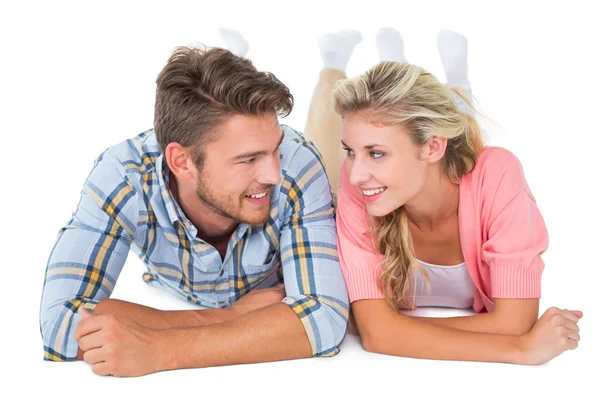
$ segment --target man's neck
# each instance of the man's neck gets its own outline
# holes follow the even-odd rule
[[[184,185],[179,185],[175,176],[170,173],[169,182],[169,186],[175,200],[179,205],[186,216],[196,228],[198,232],[197,237],[216,247],[216,245],[223,242],[227,243],[231,235],[239,225],[239,222],[218,214],[200,200],[192,188],[188,188]]]

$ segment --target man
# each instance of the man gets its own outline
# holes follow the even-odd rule
[[[278,115],[289,115],[294,101],[287,87],[271,74],[257,71],[250,61],[219,48],[205,49],[181,47],[175,50],[157,79],[154,129],[107,149],[97,160],[85,184],[77,211],[60,233],[47,265],[41,308],[41,326],[45,359],[57,361],[83,359],[99,375],[136,376],[164,370],[336,355],[347,329],[348,297],[337,257],[336,236],[331,190],[318,150],[298,132],[278,122]],[[144,281],[170,290],[207,309],[180,311],[164,311],[109,298],[131,247],[147,265]]]

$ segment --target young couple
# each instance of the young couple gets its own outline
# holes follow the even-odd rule
[[[505,149],[483,146],[467,86],[467,40],[455,32],[441,31],[438,46],[448,81],[445,85],[424,69],[405,62],[401,35],[386,27],[375,38],[382,61],[357,78],[347,79],[344,71],[355,46],[362,40],[360,32],[348,31],[324,35],[319,44],[324,65],[311,105],[304,135],[277,121],[292,111],[294,97],[272,73],[258,71],[245,56],[249,45],[236,30],[220,30],[227,49],[177,47],[157,78],[154,128],[103,151],[94,164],[73,217],[60,232],[46,269],[40,316],[45,359],[57,361],[84,360],[98,375],[135,376],[166,370],[337,355],[351,320],[366,351],[415,358],[541,364],[578,345],[580,311],[549,308],[538,318],[543,254],[548,245],[547,229],[516,157]],[[134,250],[148,267],[143,280],[199,305],[198,310],[166,311],[109,298],[130,250]],[[405,311],[426,306],[473,308],[477,315],[451,318],[419,318]]]

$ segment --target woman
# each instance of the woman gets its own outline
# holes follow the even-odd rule
[[[420,358],[503,362],[523,364],[541,364],[569,349],[577,348],[580,312],[549,308],[538,321],[541,276],[544,266],[541,256],[549,244],[546,228],[517,158],[506,149],[483,147],[478,125],[472,115],[467,68],[467,40],[457,33],[442,30],[438,37],[438,49],[448,81],[445,86],[422,68],[405,63],[401,34],[385,27],[377,34],[377,48],[382,62],[356,79],[346,79],[345,70],[354,48],[363,39],[358,31],[347,31],[324,35],[319,44],[324,66],[312,98],[305,133],[322,153],[332,186],[337,193],[338,250],[348,289],[353,317],[365,349],[372,352]],[[407,315],[407,310],[428,306],[474,309],[478,315],[450,318],[420,318]],[[248,50],[248,44],[236,30],[220,30],[222,37],[228,48],[243,57]],[[340,137],[346,154],[340,151]]]
[[[438,37],[438,46],[448,80],[446,86],[424,69],[404,62],[401,37],[395,30],[381,30],[377,40],[382,62],[357,78],[345,79],[344,69],[360,36],[355,32],[326,35],[320,45],[325,66],[313,97],[306,133],[323,153],[333,185],[337,179],[338,153],[332,149],[340,134],[346,155],[340,168],[337,195],[338,250],[348,289],[353,317],[365,349],[372,352],[419,358],[541,364],[578,345],[580,312],[550,308],[538,320],[541,277],[544,266],[541,256],[548,247],[547,230],[517,158],[506,149],[483,146],[478,124],[472,115],[470,96],[456,87],[468,88],[466,68],[467,41],[462,35],[443,30]],[[407,315],[406,310],[428,306],[475,309],[477,315],[451,318],[421,318]]]

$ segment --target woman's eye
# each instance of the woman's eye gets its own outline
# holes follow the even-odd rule
[[[380,152],[372,152],[370,153],[372,158],[377,159],[382,157],[383,155],[384,157],[384,153]]]
[[[353,156],[354,154],[354,153],[351,149],[344,147],[343,150],[346,151],[348,157],[349,156]]]

